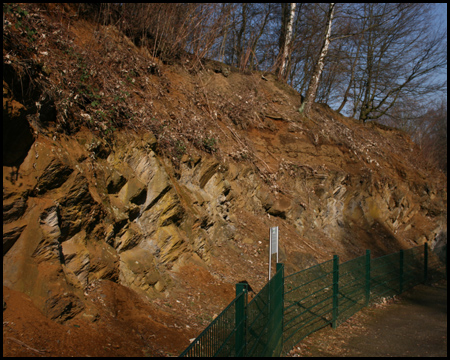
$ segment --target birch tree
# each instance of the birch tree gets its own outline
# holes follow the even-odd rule
[[[328,8],[326,28],[324,35],[323,42],[319,56],[319,57],[315,66],[313,72],[304,101],[301,106],[302,107],[298,110],[308,116],[310,114],[312,106],[315,100],[320,79],[323,69],[325,60],[328,50],[330,42],[332,24],[335,5],[335,3],[330,3]]]
[[[280,38],[280,46],[281,64],[279,68],[278,73],[279,78],[287,79],[287,71],[291,40],[292,40],[293,28],[294,19],[295,15],[296,3],[290,3],[290,7],[288,9],[287,4],[282,4],[283,8],[282,22],[282,26]]]

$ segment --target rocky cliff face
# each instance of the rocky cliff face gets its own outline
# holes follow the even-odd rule
[[[446,179],[444,175],[421,165],[417,148],[403,132],[373,124],[363,125],[336,113],[325,105],[315,104],[313,119],[304,118],[296,111],[301,103],[300,95],[278,82],[269,74],[241,74],[221,64],[210,62],[193,74],[181,65],[159,65],[158,72],[140,75],[139,85],[129,84],[121,90],[132,94],[128,100],[147,122],[165,119],[156,125],[144,127],[125,127],[106,137],[101,131],[81,125],[69,131],[59,119],[76,124],[81,114],[88,114],[88,107],[76,105],[64,113],[61,103],[65,99],[54,96],[49,102],[41,101],[44,91],[38,89],[29,99],[18,97],[19,60],[8,57],[8,74],[3,82],[4,155],[3,164],[3,285],[25,293],[47,317],[62,323],[73,318],[83,318],[97,321],[102,315],[89,298],[90,291],[106,281],[117,283],[155,302],[167,300],[174,316],[187,317],[201,329],[203,322],[194,319],[202,293],[214,286],[200,311],[212,315],[233,297],[233,285],[244,278],[258,291],[267,280],[269,226],[280,226],[280,260],[291,273],[338,255],[344,260],[362,255],[367,248],[376,256],[429,242],[432,246],[446,239]],[[59,77],[59,64],[41,56],[33,61],[48,69],[40,72],[50,83]],[[73,47],[82,48],[81,26],[74,24]],[[148,60],[133,44],[127,50]],[[135,62],[133,71],[138,72],[143,63]],[[107,37],[99,41],[99,46],[113,40]],[[46,106],[29,105],[39,101]],[[156,96],[163,86],[167,91]]]
[[[367,248],[380,255],[429,241],[433,244],[446,234],[446,191],[444,181],[440,176],[432,177],[407,160],[414,157],[414,145],[401,133],[372,126],[364,127],[323,108],[322,129],[316,136],[300,122],[266,117],[269,129],[250,128],[239,133],[253,149],[254,160],[204,154],[184,155],[177,168],[162,154],[157,154],[157,139],[150,133],[119,132],[111,145],[87,130],[70,136],[60,135],[51,138],[38,134],[19,168],[4,167],[3,195],[4,199],[4,284],[38,298],[51,318],[67,318],[60,312],[65,306],[54,306],[54,301],[72,303],[70,316],[83,309],[82,300],[73,295],[61,298],[60,293],[81,294],[96,279],[109,279],[153,297],[174,285],[172,278],[182,264],[192,259],[213,270],[216,257],[224,263],[223,273],[217,275],[232,284],[241,278],[249,278],[261,285],[265,279],[269,227],[279,225],[281,261],[286,262],[291,272],[338,254],[347,259],[359,255]],[[14,112],[9,112],[10,121],[14,122]]]

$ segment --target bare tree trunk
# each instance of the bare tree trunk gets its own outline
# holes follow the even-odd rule
[[[320,78],[323,70],[324,65],[324,61],[327,54],[330,41],[331,30],[335,3],[330,3],[328,12],[326,28],[324,39],[319,58],[314,68],[313,74],[311,78],[305,98],[305,99],[300,108],[299,111],[309,115],[311,111],[312,105],[314,103],[316,96]]]
[[[258,61],[256,57],[256,51],[258,42],[261,37],[268,22],[270,14],[271,14],[271,6],[269,5],[267,9],[267,12],[265,13],[264,20],[258,34],[254,40],[253,43],[251,50],[251,57],[252,59],[250,64],[250,68],[253,69],[254,64],[256,69],[258,69]]]
[[[243,50],[244,46],[243,43],[242,38],[245,32],[247,21],[247,3],[243,3],[242,6],[242,20],[241,27],[238,33],[237,40],[237,66],[240,68],[243,60]]]
[[[230,23],[229,19],[230,17],[230,13],[228,9],[226,12],[226,21],[224,29],[224,33],[222,41],[220,53],[219,54],[219,58],[221,62],[224,62],[225,53],[225,49],[228,32]]]
[[[359,60],[359,53],[361,48],[362,42],[362,37],[360,37],[358,44],[358,45],[354,59],[351,66],[351,74],[348,86],[345,91],[343,99],[337,111],[337,112],[341,112],[341,111],[347,103],[349,94],[351,89],[352,88],[355,77],[356,67]]]
[[[292,38],[293,26],[294,19],[295,15],[296,3],[291,3],[290,5],[290,9],[289,20],[288,20],[286,32],[284,44],[284,48],[282,53],[282,57],[281,70],[280,72],[281,78],[287,78],[287,66],[289,54],[289,46]]]

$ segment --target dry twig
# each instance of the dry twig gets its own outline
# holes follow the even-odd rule
[[[44,354],[49,351],[45,350],[38,350],[34,348],[33,348],[21,341],[17,339],[11,337],[7,337],[7,339],[9,339],[26,348],[30,350],[38,353],[42,355],[46,355]]]

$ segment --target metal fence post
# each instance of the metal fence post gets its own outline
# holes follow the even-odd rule
[[[403,291],[403,277],[404,269],[403,271],[404,265],[404,251],[402,250],[400,250],[399,259],[399,293],[400,295]]]
[[[367,249],[366,252],[366,273],[365,286],[366,306],[368,306],[370,301],[370,286],[371,282],[370,267],[371,257],[371,253],[369,249]]]
[[[235,308],[235,324],[236,328],[235,337],[235,351],[236,357],[240,357],[244,356],[245,350],[246,341],[245,334],[245,310],[247,303],[246,298],[247,300],[248,285],[244,283],[236,283],[236,297],[240,295],[243,291],[245,293],[236,301]]]
[[[424,244],[424,283],[428,282],[427,281],[428,275],[428,244],[426,241]]]
[[[339,279],[339,258],[336,254],[333,257],[333,304],[332,317],[333,315],[332,324],[332,329],[336,329],[337,325],[338,311],[338,299],[339,283],[338,285]]]
[[[283,346],[283,339],[284,317],[284,265],[281,263],[276,263],[276,270],[277,274],[280,274],[279,284],[277,286],[279,290],[276,294],[277,300],[277,314],[278,320],[278,324],[277,329],[279,338],[277,341],[277,346],[275,350],[274,356],[280,356]]]

